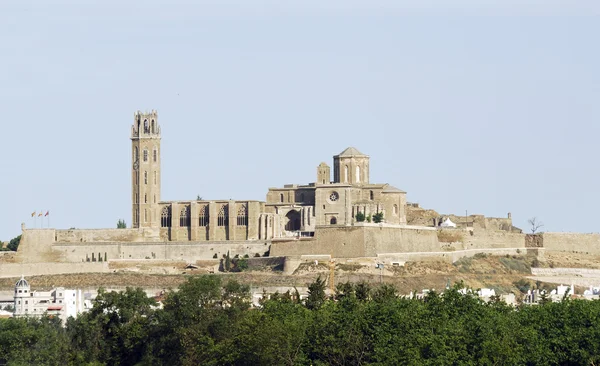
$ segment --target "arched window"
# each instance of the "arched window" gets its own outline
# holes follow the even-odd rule
[[[284,196],[282,192],[280,195],[280,202],[282,202],[283,204],[284,200]]]
[[[139,153],[137,145],[135,148],[134,146],[134,161],[138,161],[139,157]]]
[[[347,165],[346,164],[344,171],[344,183],[348,183],[349,173],[349,169]]]
[[[374,193],[372,189],[370,192],[370,200],[374,200]]]
[[[355,179],[356,183],[360,183],[361,182],[360,177],[360,167],[358,166],[356,166],[356,174]]]
[[[332,225],[336,225],[337,224],[337,220],[336,217],[332,217],[330,220],[330,224]]]
[[[248,210],[246,204],[242,204],[238,206],[237,219],[237,226],[247,226],[248,222]]]
[[[161,213],[161,227],[171,227],[171,207],[169,206],[164,206]]]
[[[146,162],[148,161],[148,151],[149,150],[145,149],[143,151],[143,161]]]
[[[227,204],[223,204],[220,209],[218,215],[218,226],[222,227],[224,226],[228,226],[228,215],[229,217],[228,210],[228,206]]]
[[[148,179],[148,175],[146,170],[144,173],[144,184],[147,184]]]
[[[155,124],[155,120],[152,120],[151,125],[151,129],[152,133],[156,133]]]
[[[157,162],[157,150],[158,149],[154,148],[153,153],[153,162]]]
[[[204,205],[205,206],[201,206],[199,210],[199,226],[202,227],[208,226],[209,222],[209,213],[208,206]]]
[[[149,133],[149,125],[147,120],[144,120],[144,133]]]
[[[299,212],[295,210],[290,210],[286,215],[287,222],[286,222],[285,226],[285,230],[290,231],[297,231],[301,229],[301,216]]]
[[[180,227],[186,227],[190,226],[190,206],[184,206],[181,211],[180,214]]]

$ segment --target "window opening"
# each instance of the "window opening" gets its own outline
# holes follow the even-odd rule
[[[227,204],[223,204],[220,209],[218,215],[218,226],[228,226],[228,206]]]

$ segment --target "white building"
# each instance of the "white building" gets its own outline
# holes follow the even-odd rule
[[[62,320],[64,324],[69,317],[77,317],[77,315],[91,308],[91,302],[88,300],[84,300],[83,294],[81,290],[73,290],[60,287],[47,291],[31,291],[29,284],[23,277],[15,284],[14,301],[14,317],[41,316],[45,314],[50,315],[57,316]]]

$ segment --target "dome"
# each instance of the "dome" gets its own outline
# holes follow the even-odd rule
[[[18,287],[22,288],[25,287],[29,288],[29,284],[28,283],[24,278],[22,275],[21,279],[19,279],[15,285],[15,287],[20,288]]]

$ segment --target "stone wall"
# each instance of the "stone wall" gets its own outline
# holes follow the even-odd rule
[[[136,229],[81,229],[59,230],[55,230],[55,236],[54,241],[57,242],[75,243],[82,242],[113,242],[117,241],[128,242],[141,242],[160,241],[159,229],[144,228]]]
[[[310,239],[301,239],[279,240],[273,241],[271,248],[271,256],[330,255],[340,258],[365,257],[374,257],[381,253],[389,253],[419,251],[439,251],[440,247],[437,238],[435,229],[418,227],[414,228],[391,225],[384,225],[363,223],[352,226],[327,226],[319,227],[314,238]]]
[[[598,255],[600,254],[600,234],[594,233],[587,234],[575,233],[555,233],[548,232],[541,234],[543,246],[546,250],[560,251],[565,252],[573,252]]]
[[[19,277],[23,275],[27,277],[29,276],[61,274],[76,273],[94,273],[109,272],[108,263],[46,263],[27,263],[23,264],[9,263],[0,263],[0,277],[3,278]]]
[[[232,257],[236,255],[254,257],[257,253],[261,256],[268,251],[270,246],[270,242],[258,242],[241,241],[237,242],[175,242],[157,243],[153,242],[139,243],[128,243],[120,242],[87,244],[57,243],[51,247],[61,262],[93,262],[126,259],[146,259],[191,261],[213,259],[215,255],[220,258],[229,251]]]
[[[395,253],[424,253],[428,252],[437,253],[445,250],[449,252],[454,251],[493,249],[509,249],[513,250],[525,248],[525,235],[521,234],[502,231],[491,231],[476,228],[471,230],[456,229],[448,230],[458,234],[460,241],[449,243],[439,243],[437,229],[425,227],[362,223],[351,226],[334,227],[330,226],[319,227],[314,238],[307,240],[300,239],[278,240],[272,241],[271,256],[331,255],[340,258],[365,257],[376,257],[384,254]]]

